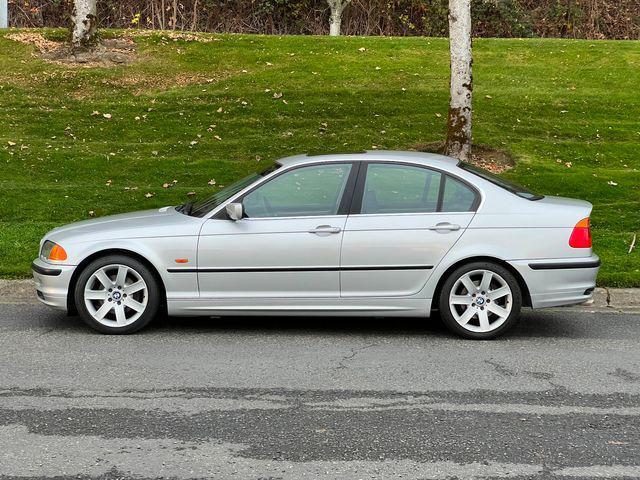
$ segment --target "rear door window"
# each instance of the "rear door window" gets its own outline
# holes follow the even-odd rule
[[[372,163],[367,166],[366,178],[363,193],[361,214],[421,213],[431,213],[437,211],[440,186],[442,173],[430,169],[399,164],[381,163]]]

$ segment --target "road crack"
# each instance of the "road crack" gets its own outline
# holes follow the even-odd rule
[[[344,363],[353,359],[360,353],[370,348],[374,347],[378,345],[377,343],[373,343],[360,347],[356,348],[352,348],[350,354],[343,357],[338,361],[338,365],[333,369],[335,370],[345,369],[349,367]]]

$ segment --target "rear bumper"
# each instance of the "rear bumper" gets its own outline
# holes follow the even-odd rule
[[[528,287],[533,308],[540,308],[569,305],[581,303],[591,298],[600,264],[600,258],[596,255],[582,258],[530,260],[520,260],[508,262],[520,273]]]
[[[51,307],[62,310],[67,310],[67,305],[68,289],[73,272],[76,267],[67,265],[54,265],[46,263],[40,259],[35,259],[32,264],[32,271],[38,298],[41,302]]]

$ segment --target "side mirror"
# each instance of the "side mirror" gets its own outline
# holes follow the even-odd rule
[[[242,219],[243,215],[243,207],[242,203],[230,203],[226,205],[226,211],[228,216],[231,220],[236,221]]]

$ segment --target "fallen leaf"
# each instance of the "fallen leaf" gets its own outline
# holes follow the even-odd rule
[[[490,99],[494,98],[490,95],[485,95],[485,98]]]
[[[220,136],[218,135],[214,135],[214,137],[215,139],[220,141],[221,140],[222,140]]]
[[[15,146],[16,144],[16,142],[10,141],[7,142],[9,146]]]
[[[162,188],[165,188],[166,189],[171,187],[172,185],[170,183],[166,183],[166,182],[162,184]]]
[[[187,196],[195,196],[196,194],[196,192],[192,191],[188,192],[187,191]]]
[[[190,142],[190,145],[193,146],[197,144],[199,144],[197,143],[199,142],[194,140]]]
[[[223,108],[221,107],[219,107],[216,111],[217,113],[221,113],[223,112]]]
[[[95,216],[95,212],[92,210],[91,209],[88,213],[90,217],[94,217]]]
[[[209,186],[210,185],[211,186],[216,185],[216,183],[215,179],[212,179],[207,182]]]
[[[361,47],[357,50],[360,52],[362,52],[366,51],[366,48],[365,47]]]
[[[283,95],[283,93],[274,93],[273,96],[273,98],[278,99],[282,97]]]
[[[145,194],[145,198],[150,198],[154,196],[154,193],[149,192]]]
[[[606,182],[609,184],[607,185],[613,186],[617,186],[618,184],[617,182],[611,181]]]
[[[101,114],[100,113],[99,111],[95,111],[95,110],[91,113],[92,116],[96,116]]]
[[[112,117],[113,116],[109,113],[104,113],[103,116],[105,119],[111,119]]]
[[[435,115],[437,118],[441,118],[443,116],[439,113],[435,113]]]

